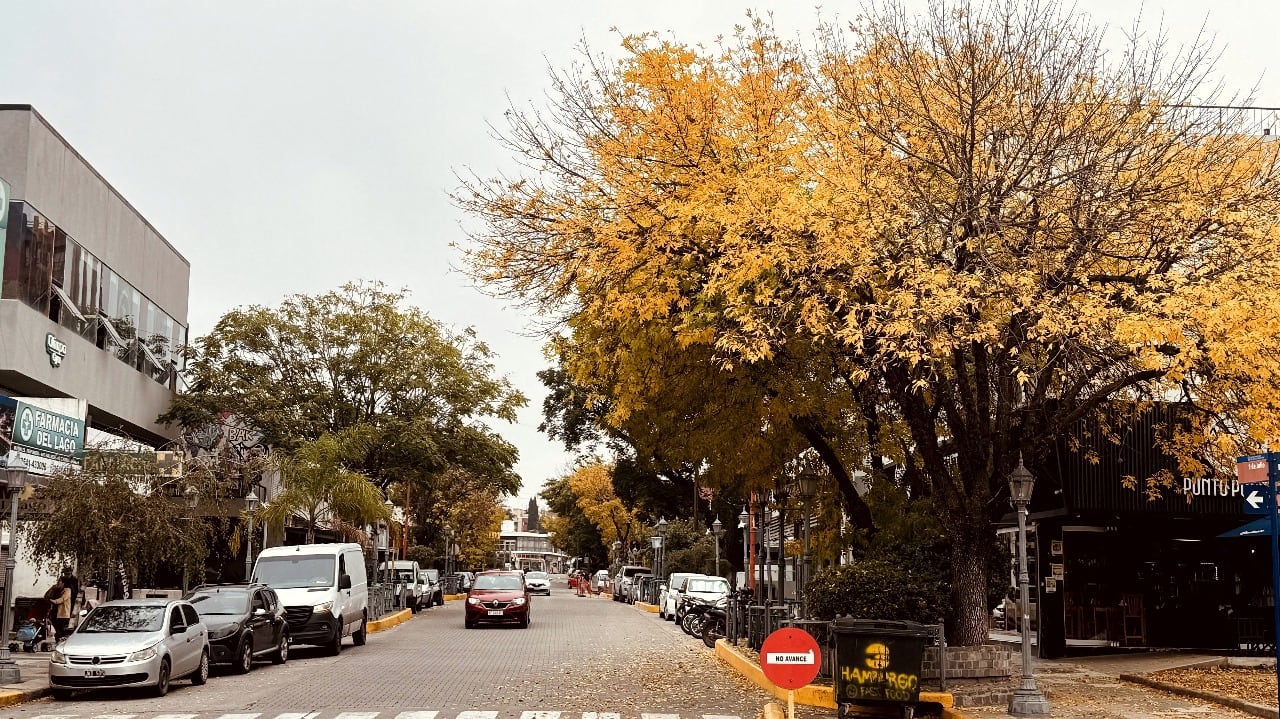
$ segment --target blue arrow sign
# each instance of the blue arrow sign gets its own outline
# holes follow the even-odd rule
[[[1244,513],[1250,515],[1265,515],[1275,507],[1270,487],[1265,484],[1247,484],[1241,487],[1244,503]]]

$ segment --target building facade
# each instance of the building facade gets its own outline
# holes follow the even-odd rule
[[[27,397],[76,398],[86,401],[86,425],[158,446],[174,439],[176,432],[155,422],[173,398],[183,367],[182,347],[186,344],[190,263],[30,105],[0,105],[0,178],[6,182],[4,244],[0,264],[0,395]]]

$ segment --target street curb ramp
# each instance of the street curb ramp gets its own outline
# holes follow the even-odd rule
[[[785,701],[788,696],[788,690],[777,686],[767,679],[759,666],[724,639],[719,639],[716,643],[715,652],[718,658],[728,664],[738,673],[775,697]],[[831,709],[837,709],[833,686],[815,685],[811,684],[794,690],[794,701],[798,704]],[[949,692],[925,692],[921,691],[919,703],[931,703],[941,706],[943,719],[968,719],[967,716],[955,710],[953,695]],[[778,719],[769,713],[775,711],[781,712],[778,717],[785,716],[785,710],[772,703],[764,705],[764,719]]]

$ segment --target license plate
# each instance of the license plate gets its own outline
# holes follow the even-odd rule
[[[504,611],[500,610],[489,610],[488,613],[489,616],[502,616]]]
[[[101,669],[88,669],[84,671],[84,677],[102,677],[105,675],[105,671]]]

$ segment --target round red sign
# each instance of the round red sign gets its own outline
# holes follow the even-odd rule
[[[786,689],[797,689],[808,684],[816,677],[820,667],[821,655],[818,645],[814,638],[803,630],[795,628],[783,628],[775,631],[766,638],[760,650],[760,666],[766,677],[777,686]]]

